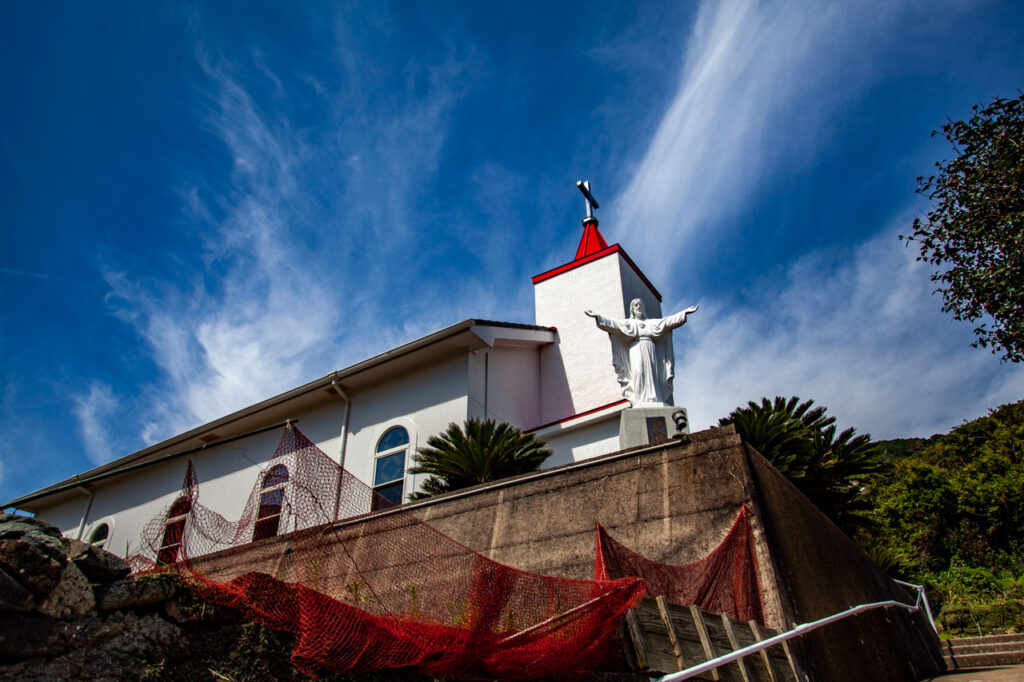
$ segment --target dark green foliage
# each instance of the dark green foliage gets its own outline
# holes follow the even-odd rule
[[[789,399],[777,396],[773,402],[763,397],[760,404],[750,401],[747,407],[740,407],[719,421],[719,425],[734,424],[744,441],[756,449],[803,492],[818,508],[848,533],[862,524],[861,512],[865,509],[864,484],[867,478],[885,469],[879,450],[867,434],[856,436],[853,427],[838,433],[834,417],[826,415],[825,407],[813,407],[813,399],[802,402],[795,396]]]
[[[934,203],[924,219],[914,219],[912,235],[899,237],[920,244],[919,260],[925,260],[939,268],[932,277],[944,299],[943,311],[952,313],[956,319],[977,322],[975,346],[991,347],[993,353],[1002,352],[1004,360],[1018,362],[1024,359],[1024,94],[1014,99],[995,98],[987,107],[974,106],[969,121],[949,121],[940,129],[958,155],[953,160],[936,163],[937,173],[927,178],[918,178],[918,192]]]
[[[733,423],[746,441],[764,455],[823,511],[854,537],[876,564],[893,576],[925,585],[942,625],[951,635],[1024,628],[1024,401],[1002,406],[985,416],[928,439],[905,439],[872,443],[867,436],[855,436],[852,428],[837,434],[834,418],[808,400],[775,398],[734,410],[721,424]]]
[[[471,418],[465,421],[464,428],[451,422],[444,433],[427,438],[427,447],[420,447],[412,459],[415,465],[409,473],[430,475],[423,483],[423,491],[412,495],[410,499],[420,499],[490,481],[537,470],[552,453],[544,447],[543,442],[506,423],[498,423],[490,419],[483,421]]]
[[[945,434],[931,437],[921,448],[897,461],[891,473],[869,487],[868,495],[874,527],[857,535],[858,543],[878,553],[894,553],[909,558],[909,564],[899,569],[913,581],[924,584],[937,608],[941,609],[940,620],[949,632],[970,634],[1024,625],[1024,409],[1023,401],[999,407],[986,416],[964,424]]]
[[[874,564],[894,578],[906,581],[910,574],[909,572],[913,561],[902,551],[877,543],[872,543],[862,549]]]
[[[879,451],[879,456],[885,461],[891,463],[895,463],[908,457],[920,454],[928,442],[926,438],[906,438],[904,439],[895,439],[884,441],[876,441]]]
[[[874,487],[870,496],[874,504],[873,514],[889,538],[895,541],[887,546],[894,551],[904,550],[914,559],[915,566],[929,570],[935,570],[949,563],[951,556],[942,540],[950,535],[956,522],[956,499],[948,472],[917,460],[901,462],[887,481]]]

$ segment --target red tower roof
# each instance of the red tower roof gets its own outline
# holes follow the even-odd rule
[[[584,231],[575,256],[574,260],[578,260],[602,250],[609,246],[598,229],[598,221],[595,219],[589,219],[584,222]]]

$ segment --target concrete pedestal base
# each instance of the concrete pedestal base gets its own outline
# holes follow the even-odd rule
[[[690,433],[686,409],[681,407],[665,406],[667,407],[647,407],[629,408],[622,411],[620,417],[619,440],[620,450],[667,440]]]

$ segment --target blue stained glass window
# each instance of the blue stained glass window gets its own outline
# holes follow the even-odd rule
[[[404,478],[405,474],[405,450],[381,457],[376,460],[375,475],[374,479],[375,485],[380,485]]]
[[[404,445],[408,445],[409,439],[407,431],[401,427],[393,427],[386,432],[378,444],[376,452],[382,452]]]
[[[372,505],[372,511],[401,504],[404,497],[404,483],[406,472],[406,457],[410,440],[406,428],[395,426],[386,431],[377,443],[373,479],[375,495]]]

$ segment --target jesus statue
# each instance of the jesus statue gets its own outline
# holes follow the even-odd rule
[[[687,315],[697,311],[698,306],[694,306],[674,315],[662,318],[647,318],[643,302],[639,299],[633,299],[630,304],[631,317],[623,320],[609,319],[588,309],[584,314],[595,319],[597,326],[610,335],[614,368],[624,396],[634,406],[671,406],[672,399],[673,361],[672,330],[685,324]]]

